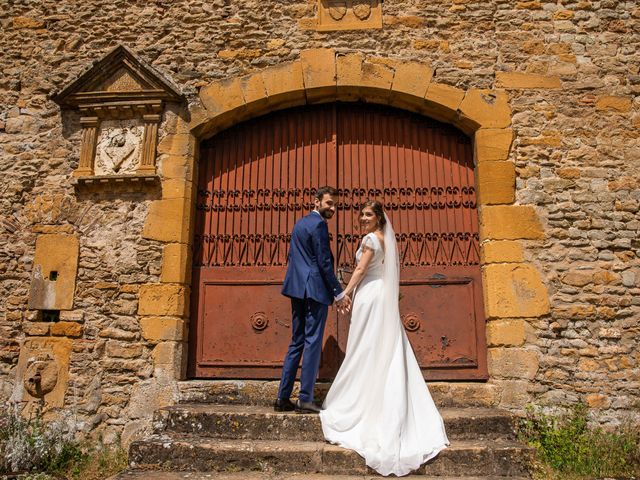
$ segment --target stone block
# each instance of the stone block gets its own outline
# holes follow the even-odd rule
[[[448,85],[436,83],[431,83],[429,86],[425,95],[425,104],[424,102],[425,113],[437,120],[449,122],[455,119],[457,115],[457,111],[465,95],[463,90]]]
[[[496,377],[534,380],[539,368],[539,355],[537,351],[523,348],[489,348],[488,353],[488,360],[489,372],[492,378]]]
[[[460,117],[457,123],[464,130],[469,133],[481,128],[507,128],[511,123],[511,109],[508,102],[508,97],[507,93],[503,91],[480,89],[470,89],[466,93],[459,107],[459,111]]]
[[[333,98],[336,96],[337,88],[336,57],[335,50],[320,48],[316,49],[303,50],[300,54],[300,60],[302,67],[304,84],[306,93],[307,101],[311,102],[322,99]]]
[[[534,267],[526,264],[491,264],[483,267],[483,283],[485,294],[485,310],[488,318],[512,318],[537,317],[549,313],[549,304],[548,293],[539,273]]]
[[[247,109],[252,110],[258,107],[263,108],[267,103],[267,92],[261,72],[240,77],[240,85],[242,93]]]
[[[523,380],[496,380],[496,382],[501,388],[501,393],[499,406],[506,409],[510,409],[517,408],[521,409],[531,402],[531,395],[529,392],[530,382]]]
[[[396,66],[393,81],[391,88],[392,92],[392,96],[411,97],[418,98],[421,104],[426,94],[433,77],[433,69],[426,65],[415,62],[399,62]]]
[[[155,372],[161,371],[163,373],[156,373],[155,376],[166,375],[172,376],[177,379],[184,377],[186,371],[187,351],[187,344],[185,343],[170,341],[166,341],[157,344],[154,348],[152,354]]]
[[[190,134],[166,134],[160,141],[157,148],[157,154],[162,155],[166,154],[181,157],[193,157],[195,149],[195,138]]]
[[[510,206],[496,205],[494,206],[485,206],[481,208],[480,217],[480,236],[481,240],[486,240],[490,239],[497,240],[538,239],[544,238],[544,231],[534,208],[530,206]]]
[[[26,322],[23,324],[22,331],[26,336],[44,336],[49,334],[51,323],[49,322]]]
[[[142,354],[142,345],[124,342],[113,340],[108,340],[106,347],[106,353],[109,357],[122,358],[139,358]]]
[[[524,259],[523,245],[520,242],[508,240],[501,240],[497,241],[492,241],[484,242],[481,246],[481,264],[500,263],[522,263]]]
[[[478,205],[505,204],[509,204],[515,202],[515,165],[511,162],[484,162],[479,164],[476,170],[477,174],[478,196]]]
[[[170,341],[187,342],[187,333],[186,322],[182,319],[174,317],[141,317],[140,324],[143,338],[149,342]]]
[[[139,296],[138,315],[161,316],[176,316],[183,317],[187,315],[189,302],[189,288],[182,285],[174,284],[147,284],[141,286]]]
[[[338,92],[339,98],[347,100],[354,100],[359,98],[359,90],[362,80],[362,72],[363,58],[362,54],[356,53],[350,53],[348,54],[338,54],[336,57],[336,69]]]
[[[225,112],[232,111],[244,107],[245,102],[241,84],[238,78],[227,80],[215,81],[206,86],[202,87],[199,92],[200,100],[210,116],[215,116]]]
[[[268,68],[262,74],[262,76],[267,95],[268,104],[273,107],[283,108],[300,105],[306,103],[305,87],[303,78],[302,63],[299,61],[295,61]]]
[[[191,278],[191,250],[187,244],[172,243],[164,246],[163,250],[163,254],[161,278],[161,282],[166,283],[179,283],[186,284],[190,282]]]
[[[510,319],[506,320],[496,320],[490,321],[487,325],[487,344],[492,347],[499,346],[520,346],[524,344],[526,336],[526,322],[521,319]]]
[[[513,133],[511,129],[480,129],[475,134],[475,155],[477,165],[483,162],[496,161],[506,161],[509,157],[510,152],[513,139]]]
[[[44,398],[45,408],[56,408],[63,407],[69,376],[69,364],[72,347],[72,340],[65,338],[40,337],[26,339],[21,349],[15,373],[14,391],[11,397],[13,401],[22,401],[33,402],[40,398]],[[40,373],[40,390],[36,389],[36,373]]]
[[[29,308],[43,310],[71,310],[73,306],[79,253],[79,241],[76,235],[52,234],[50,235],[42,235],[37,238],[29,298]]]
[[[83,329],[82,324],[75,322],[69,322],[59,321],[61,322],[52,323],[50,330],[52,335],[56,336],[77,337],[81,337]]]
[[[182,156],[172,155],[167,155],[162,157],[159,163],[159,174],[163,177],[163,181],[174,179],[180,181],[193,181],[193,170],[192,166],[193,162],[193,155],[187,155]]]
[[[149,239],[167,242],[178,243],[188,243],[191,235],[190,208],[190,199],[177,198],[175,199],[169,199],[157,200],[151,203],[143,229],[143,237]]]
[[[192,184],[190,181],[180,178],[170,178],[162,181],[162,199],[186,199],[191,200],[192,192]]]
[[[610,407],[610,399],[606,395],[599,393],[592,393],[585,396],[585,402],[589,408],[596,409],[602,409]]]
[[[632,107],[632,100],[630,97],[610,96],[602,96],[597,100],[596,105],[596,110],[601,111],[612,110],[620,112],[629,112]]]
[[[513,89],[559,89],[563,87],[560,79],[558,76],[550,76],[530,73],[514,72],[496,72],[496,85],[498,88]]]
[[[367,100],[380,100],[385,103],[389,100],[391,93],[391,88],[394,77],[394,69],[389,65],[382,63],[365,61],[362,65],[362,82],[360,90],[363,94],[363,98]]]

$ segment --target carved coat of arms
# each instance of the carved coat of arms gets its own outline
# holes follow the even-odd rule
[[[338,21],[342,19],[346,15],[347,11],[347,6],[346,1],[331,1],[329,5],[328,11],[330,15],[334,20]]]
[[[362,20],[366,20],[371,14],[372,9],[371,0],[353,0],[352,8],[354,14],[358,19]]]
[[[121,174],[134,172],[138,163],[139,151],[139,147],[141,143],[142,131],[142,127],[134,124],[130,124],[126,122],[117,122],[120,124],[104,126],[97,147],[96,173],[104,175],[107,174]]]

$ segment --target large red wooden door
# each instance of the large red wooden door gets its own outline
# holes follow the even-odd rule
[[[191,353],[191,375],[196,377],[278,378],[291,333],[289,301],[279,293],[285,272],[290,230],[297,219],[311,211],[314,188],[325,184],[338,186],[341,194],[337,214],[329,223],[337,267],[346,272],[353,268],[354,256],[361,237],[357,227],[358,207],[367,197],[382,200],[396,230],[401,259],[401,314],[410,339],[426,379],[482,379],[487,377],[481,281],[478,249],[478,229],[471,144],[468,138],[450,126],[393,108],[354,104],[334,104],[288,110],[271,114],[234,127],[201,144],[194,248]],[[348,319],[331,312],[326,326],[320,377],[331,379],[339,366],[347,340]]]

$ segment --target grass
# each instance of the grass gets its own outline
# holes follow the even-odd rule
[[[629,479],[640,478],[640,431],[629,424],[611,431],[595,426],[591,426],[588,421],[588,408],[583,404],[577,404],[567,414],[560,416],[547,415],[530,408],[519,426],[519,435],[521,439],[536,449],[539,462],[535,467],[534,475],[539,478],[564,480],[604,478]]]
[[[18,404],[9,404],[0,413],[0,480],[11,474],[20,473],[27,474],[23,480],[51,480],[55,479],[80,480],[103,480],[125,469],[127,465],[127,454],[121,447],[107,447],[87,441],[80,442],[76,441],[73,429],[61,421],[45,423],[39,410],[29,417],[22,417]]]

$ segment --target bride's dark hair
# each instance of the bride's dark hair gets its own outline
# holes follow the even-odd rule
[[[366,200],[361,206],[359,213],[362,214],[363,210],[368,207],[372,209],[377,218],[378,227],[381,229],[385,226],[386,220],[384,214],[384,210],[382,205],[379,201],[373,200]]]

